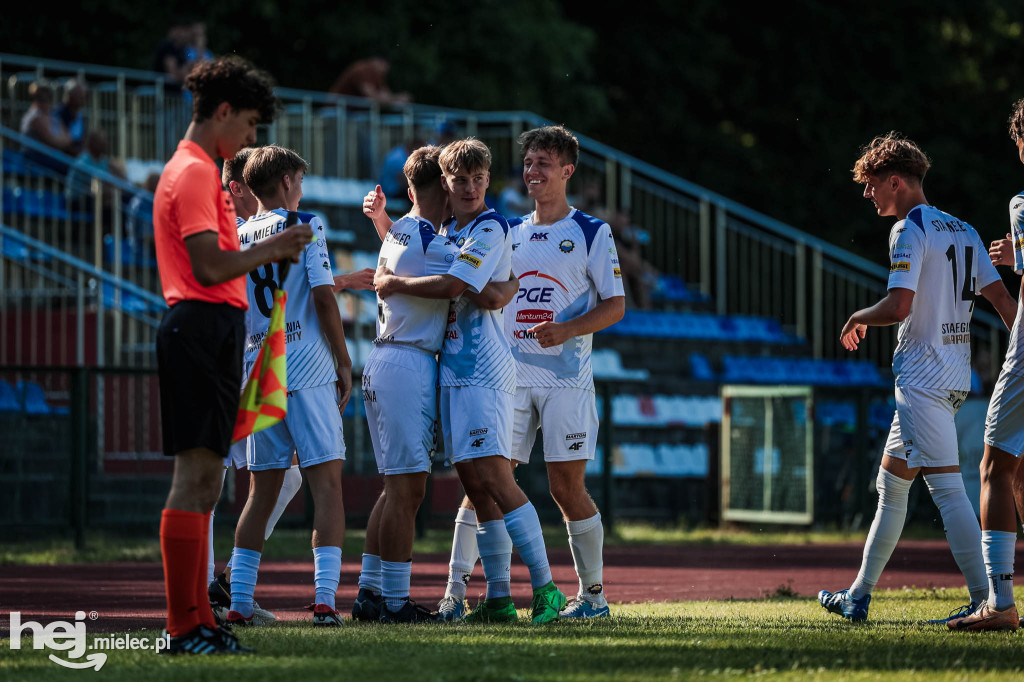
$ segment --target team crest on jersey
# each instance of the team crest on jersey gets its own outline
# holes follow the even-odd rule
[[[529,241],[533,242],[538,241],[548,241],[548,232],[534,232],[531,236]]]
[[[559,243],[559,249],[564,253],[570,253],[574,250],[575,246],[574,242],[568,239],[566,239]]]
[[[890,268],[890,272],[909,272],[911,268],[911,263],[906,261],[893,262]]]
[[[482,263],[481,259],[467,253],[464,253],[459,255],[457,260],[465,262],[475,268],[479,268]]]
[[[444,258],[446,262],[450,263],[454,262],[455,258],[454,254],[448,253],[450,254],[446,254]]]
[[[460,237],[455,241],[455,245],[458,247],[462,247],[464,244],[466,240],[467,239],[463,236],[464,237]]]

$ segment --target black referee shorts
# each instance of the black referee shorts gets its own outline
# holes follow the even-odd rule
[[[244,336],[244,311],[232,305],[186,300],[176,304],[165,314],[157,334],[157,349],[164,455],[171,456],[193,448],[207,448],[221,456],[227,456],[239,404]]]

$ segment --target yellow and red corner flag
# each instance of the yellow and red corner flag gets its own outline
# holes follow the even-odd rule
[[[251,434],[269,427],[285,418],[287,410],[286,343],[284,328],[285,307],[287,295],[283,289],[277,288],[274,294],[274,303],[267,332],[241,398],[231,442],[236,442]]]

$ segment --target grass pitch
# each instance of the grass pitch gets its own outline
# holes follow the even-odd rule
[[[107,680],[275,680],[556,680],[561,681],[716,679],[753,676],[773,680],[1019,680],[1024,674],[1024,633],[963,634],[922,623],[958,606],[959,590],[902,590],[876,593],[868,623],[854,625],[824,612],[813,598],[770,598],[765,600],[613,605],[614,618],[592,622],[557,622],[541,627],[530,626],[526,611],[520,611],[520,625],[387,626],[347,624],[337,631],[315,630],[307,624],[291,623],[241,632],[243,642],[257,648],[258,655],[245,657],[163,657],[148,651],[112,651],[100,672],[66,670],[49,661],[45,651],[11,650],[6,641],[0,643],[0,679],[81,679],[84,674]]]

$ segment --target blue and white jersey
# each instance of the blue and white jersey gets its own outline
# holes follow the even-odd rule
[[[437,234],[431,222],[422,218],[407,215],[391,225],[379,253],[378,266],[384,266],[392,270],[397,276],[414,277],[438,275],[448,273],[460,251],[451,240]],[[400,344],[412,346],[434,354],[441,350],[450,304],[449,299],[426,299],[404,294],[395,294],[385,299],[377,298],[377,337],[374,344]]]
[[[528,386],[593,388],[591,357],[592,334],[575,337],[558,346],[543,349],[529,329],[542,322],[562,322],[579,317],[593,309],[599,301],[624,294],[618,257],[610,228],[606,223],[573,208],[565,218],[549,225],[533,225],[534,214],[511,221],[513,271],[520,280],[520,291],[505,311],[505,331],[517,364],[517,386]]]
[[[897,386],[908,386],[966,391],[970,389],[970,324],[977,292],[999,279],[982,240],[972,226],[934,207],[923,204],[912,209],[906,218],[893,225],[889,240],[890,262],[888,289],[903,288],[916,292],[908,317],[899,325],[897,347],[894,353],[893,366]]]
[[[246,220],[240,216],[236,216],[236,227],[240,228],[241,226],[245,224]]]
[[[1018,275],[1024,273],[1024,191],[1011,199],[1009,207],[1011,237],[1014,253],[1014,268]],[[1010,333],[1009,343],[1003,366],[1003,371],[1019,375],[1024,375],[1024,360],[1021,356],[1024,351],[1024,340],[1022,336],[1021,318],[1024,313],[1024,296],[1019,299],[1015,321]]]
[[[289,391],[321,385],[337,380],[332,352],[321,331],[312,298],[312,287],[334,284],[322,222],[315,215],[299,212],[299,222],[310,224],[317,240],[307,246],[300,262],[292,264],[283,285],[288,298],[285,310],[285,327],[287,362],[287,387]],[[246,376],[250,372],[268,329],[275,290],[281,286],[278,263],[262,265],[246,276],[249,307],[246,313],[246,336],[244,362]],[[254,215],[237,230],[242,251],[285,229],[287,210],[277,209],[268,213]]]
[[[440,386],[481,386],[514,393],[516,384],[515,364],[503,331],[502,310],[482,310],[465,295],[451,303],[440,365]],[[501,282],[509,280],[511,269],[511,242],[508,237],[509,227],[505,218],[490,208],[457,232],[453,220],[442,227],[442,233],[460,249],[448,273],[468,284],[471,291],[478,294],[490,281]]]

